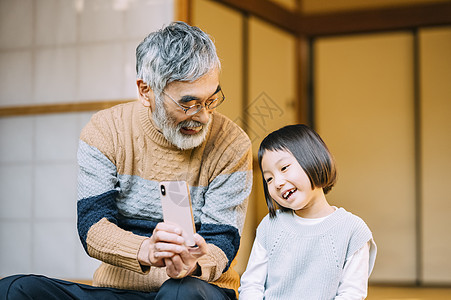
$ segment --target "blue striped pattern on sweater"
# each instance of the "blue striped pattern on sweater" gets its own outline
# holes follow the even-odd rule
[[[86,239],[89,228],[104,217],[125,230],[144,236],[150,236],[157,223],[163,220],[161,204],[159,200],[159,185],[157,181],[146,180],[138,176],[117,174],[116,167],[102,152],[80,140],[78,156],[80,166],[79,181],[78,220],[79,234],[86,251]],[[211,182],[209,187],[190,187],[194,216],[198,231],[208,243],[212,243],[222,249],[229,261],[228,267],[238,251],[241,233],[237,228],[242,228],[244,221],[244,214],[235,210],[236,206],[240,205],[242,200],[250,195],[251,185],[248,181],[253,177],[249,172],[237,172],[227,175],[219,175]],[[227,186],[227,194],[223,191]],[[101,194],[95,195],[99,190]],[[232,247],[229,246],[232,240]]]

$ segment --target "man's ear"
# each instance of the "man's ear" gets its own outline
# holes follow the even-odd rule
[[[154,98],[154,94],[151,88],[141,79],[137,79],[136,84],[137,82],[138,91],[139,95],[139,99],[144,106],[147,107],[153,107]]]

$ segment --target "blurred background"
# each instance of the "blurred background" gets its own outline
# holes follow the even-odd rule
[[[328,197],[332,205],[343,207],[364,219],[372,230],[378,247],[378,255],[372,276],[369,299],[379,291],[379,287],[438,287],[443,298],[420,298],[421,291],[408,299],[451,299],[451,196],[447,190],[451,180],[451,0],[248,0],[0,0],[0,277],[21,273],[35,273],[59,278],[89,282],[99,262],[88,257],[83,250],[76,231],[77,147],[80,130],[95,111],[120,103],[136,100],[135,71],[135,48],[147,34],[175,20],[182,20],[201,28],[214,38],[222,64],[221,84],[227,99],[219,110],[244,128],[252,140],[255,158],[260,141],[266,134],[287,124],[304,123],[311,125],[321,134],[338,162],[339,180]],[[254,183],[236,270],[242,273],[245,268],[257,225],[267,212],[258,165],[254,162]],[[397,294],[386,288],[385,294]]]

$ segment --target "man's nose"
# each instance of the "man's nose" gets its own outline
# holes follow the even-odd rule
[[[209,120],[211,112],[206,109],[205,106],[191,118],[195,121],[201,122],[203,124],[207,124]]]

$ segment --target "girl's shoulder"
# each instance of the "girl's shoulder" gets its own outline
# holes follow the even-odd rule
[[[350,222],[353,226],[354,227],[367,227],[368,229],[368,226],[364,220],[359,216],[355,214],[350,212],[343,208],[339,208],[336,212],[340,214],[337,215],[339,216],[339,220],[345,222]]]
[[[365,239],[372,239],[372,233],[369,227],[363,219],[357,215],[347,211],[343,208],[338,209],[341,211],[340,228],[345,231],[348,231],[351,236],[365,236]]]
[[[343,223],[338,226],[341,229],[338,231],[340,236],[344,237],[347,242],[347,259],[352,255],[358,250],[362,248],[365,243],[371,242],[370,254],[372,258],[374,265],[374,260],[377,249],[373,236],[372,232],[369,227],[364,220],[360,217],[342,208],[341,209],[343,212]]]

